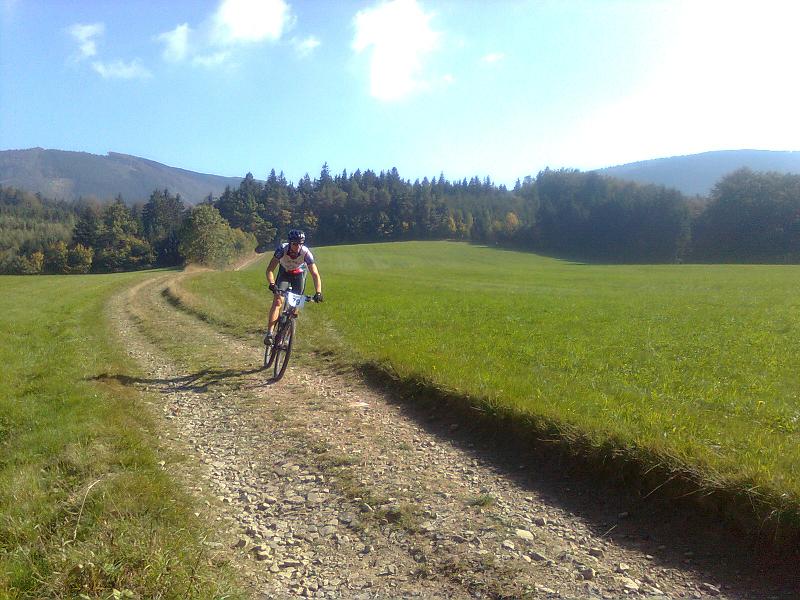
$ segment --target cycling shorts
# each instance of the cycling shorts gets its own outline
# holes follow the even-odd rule
[[[280,290],[289,290],[297,294],[303,294],[304,291],[306,272],[305,270],[299,273],[295,274],[287,272],[282,266],[279,266],[279,270],[276,279],[276,287]]]

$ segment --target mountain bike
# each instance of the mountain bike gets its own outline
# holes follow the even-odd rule
[[[263,370],[273,367],[273,382],[279,381],[283,376],[287,368],[292,349],[296,326],[296,319],[305,303],[313,300],[312,296],[297,294],[284,289],[280,293],[283,297],[283,307],[275,327],[273,343],[265,347],[264,363]]]

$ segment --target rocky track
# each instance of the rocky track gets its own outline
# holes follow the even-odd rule
[[[114,299],[108,311],[122,342],[147,376],[116,375],[122,382],[142,388],[163,418],[163,441],[186,456],[186,460],[164,465],[198,495],[203,518],[219,521],[220,539],[254,598],[706,598],[799,598],[796,576],[780,555],[753,554],[749,544],[658,501],[637,500],[576,475],[560,464],[542,463],[538,457],[511,447],[434,408],[407,404],[349,374],[336,373],[321,360],[312,369],[295,361],[280,384],[270,385],[259,367],[263,350],[258,339],[245,342],[226,335],[166,302],[163,290],[183,274],[151,278]],[[300,322],[299,335],[309,335]]]

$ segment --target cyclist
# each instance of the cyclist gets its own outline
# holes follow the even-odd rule
[[[314,302],[323,302],[321,278],[311,250],[304,245],[305,239],[305,233],[298,229],[292,229],[288,234],[288,242],[280,244],[277,248],[267,267],[266,274],[270,290],[274,295],[273,301],[270,311],[267,333],[264,338],[264,343],[268,345],[273,342],[273,331],[280,314],[282,299],[280,291],[290,290],[297,294],[304,294],[306,271],[310,271],[316,292],[313,297]],[[274,272],[278,266],[278,273],[276,279]]]

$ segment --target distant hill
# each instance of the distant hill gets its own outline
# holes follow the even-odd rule
[[[153,191],[167,189],[173,194],[179,194],[186,203],[195,204],[205,199],[210,193],[217,197],[229,186],[237,189],[243,178],[204,174],[167,166],[150,160],[128,155],[110,152],[105,156],[95,155],[90,153],[33,148],[33,149],[0,151],[0,185],[20,188],[53,199],[74,200],[80,197],[94,197],[100,200],[110,200],[121,194],[124,201],[129,204],[147,200]]]
[[[600,169],[597,172],[618,178],[644,183],[652,183],[678,189],[685,194],[693,196],[697,194],[705,196],[722,177],[742,167],[748,167],[755,171],[772,171],[786,173],[800,173],[800,152],[796,151],[731,150],[708,152],[704,153],[643,161]]]

